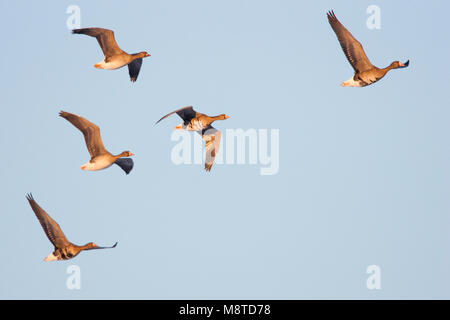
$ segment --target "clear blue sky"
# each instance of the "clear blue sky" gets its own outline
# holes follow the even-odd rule
[[[119,298],[132,299],[250,299],[357,298],[380,299],[403,298],[450,298],[450,226],[449,69],[450,45],[447,38],[449,3],[445,1],[376,1],[381,9],[381,30],[368,30],[366,8],[375,1],[135,1],[72,1],[1,1],[0,28],[2,43],[0,98],[2,124],[0,128],[2,222],[0,226],[0,298],[63,299]],[[201,165],[174,165],[170,160],[172,128],[180,122],[175,115],[154,127],[155,121],[168,112],[188,104],[209,115],[226,113],[232,118],[216,124],[218,129],[280,129],[280,169],[277,175],[261,176],[257,165],[215,165],[208,175]],[[81,26],[113,28],[119,45],[128,52],[148,51],[152,56],[145,59],[138,82],[130,83],[127,70],[105,71],[92,67],[104,57],[94,38],[71,34],[66,25],[66,8],[73,3],[81,7]],[[363,45],[373,64],[383,67],[395,60],[411,61],[408,69],[394,70],[377,84],[364,88],[343,88],[339,85],[353,74],[325,15],[330,8]],[[114,154],[128,149],[135,153],[135,168],[127,177],[117,166],[98,172],[82,172],[79,167],[90,159],[80,133],[57,114],[61,109],[84,116],[101,127],[104,144]],[[73,260],[49,263],[42,261],[53,249],[24,197],[30,191],[41,206],[60,224],[68,239],[79,245],[93,240],[101,246],[120,241],[116,249],[84,252]],[[366,267],[374,264],[381,267],[381,290],[366,289]],[[66,289],[67,267],[74,264],[81,268],[81,290]]]

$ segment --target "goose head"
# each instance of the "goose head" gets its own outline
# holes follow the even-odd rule
[[[98,248],[97,244],[93,243],[94,242],[89,242],[84,245],[80,246],[75,246],[74,251],[72,251],[70,258],[72,258],[78,255],[81,251],[85,250],[89,250]]]
[[[409,60],[404,63],[399,62],[401,61],[395,61],[391,63],[390,67],[393,69],[401,68],[405,68],[408,67],[409,63]]]
[[[83,246],[85,249],[90,249],[98,247],[97,244],[93,243],[94,242],[90,242]]]
[[[143,52],[139,52],[138,55],[138,56],[142,58],[147,57],[148,57],[151,55],[145,51],[141,51]]]
[[[230,118],[228,115],[224,114],[220,114],[220,115],[213,117],[210,118],[214,121],[219,120],[224,120]]]
[[[135,155],[131,152],[129,151],[123,151],[122,153],[118,155],[119,159],[121,157],[130,157]]]

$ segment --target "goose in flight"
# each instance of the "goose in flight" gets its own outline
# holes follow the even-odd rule
[[[224,114],[211,117],[195,111],[191,105],[172,112],[164,116],[156,122],[157,123],[175,113],[179,115],[183,119],[183,123],[175,127],[176,130],[180,130],[195,131],[200,134],[205,142],[205,149],[206,153],[205,160],[205,170],[210,171],[220,147],[221,132],[210,125],[217,120],[224,120],[230,117]]]
[[[333,11],[327,13],[328,20],[338,39],[346,57],[354,70],[354,75],[348,80],[341,83],[341,86],[362,87],[372,84],[384,77],[389,70],[400,68],[406,68],[409,64],[409,60],[404,63],[397,61],[392,62],[388,67],[380,69],[373,65],[371,63],[366,55],[360,42],[357,41],[352,35],[338,20]]]
[[[83,28],[81,29],[73,29],[72,34],[85,34],[96,38],[102,50],[105,57],[102,61],[93,66],[96,68],[111,70],[118,69],[128,64],[129,75],[132,82],[136,81],[144,58],[151,55],[144,51],[133,54],[128,54],[119,47],[115,40],[113,31],[108,29],[100,28]]]
[[[90,122],[86,119],[77,115],[63,111],[58,114],[67,120],[82,132],[84,136],[86,145],[91,157],[90,161],[80,167],[83,170],[94,171],[104,169],[114,164],[116,164],[124,170],[127,175],[133,168],[134,163],[132,159],[127,157],[134,156],[130,151],[124,151],[118,155],[114,155],[107,151],[104,146],[100,134],[100,130],[98,126]]]
[[[57,222],[52,219],[37,203],[34,199],[31,193],[26,196],[26,197],[30,205],[41,225],[46,235],[54,247],[54,251],[44,259],[44,261],[67,260],[75,257],[82,251],[86,250],[101,249],[116,248],[117,242],[111,247],[98,247],[95,243],[91,242],[81,246],[76,245],[68,241]]]

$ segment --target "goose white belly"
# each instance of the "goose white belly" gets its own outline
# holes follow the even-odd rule
[[[101,170],[109,167],[115,162],[113,161],[112,161],[110,157],[106,156],[97,156],[94,161],[90,161],[87,163],[81,166],[81,170],[92,171]]]
[[[95,68],[110,70],[113,70],[118,69],[126,65],[127,64],[122,62],[117,59],[111,59],[112,61],[107,62],[106,63],[104,59],[102,61],[94,65]]]
[[[50,261],[54,261],[58,260],[58,257],[57,257],[52,253],[43,260],[47,262]]]
[[[351,78],[346,81],[342,82],[341,85],[342,86],[359,87],[361,86],[360,82],[354,80],[354,76],[351,77]]]

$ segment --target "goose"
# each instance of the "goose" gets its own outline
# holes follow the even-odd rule
[[[151,55],[144,51],[133,54],[128,54],[119,47],[115,40],[113,31],[108,29],[100,28],[83,28],[81,29],[73,29],[72,34],[83,34],[94,37],[96,38],[102,50],[105,57],[102,61],[94,65],[95,68],[111,70],[117,69],[122,67],[128,65],[129,74],[131,82],[136,82],[143,61],[142,59]]]
[[[82,170],[93,171],[104,169],[109,167],[113,164],[116,164],[124,170],[127,175],[129,174],[133,167],[134,163],[131,158],[125,158],[135,155],[129,151],[124,151],[117,155],[113,155],[105,149],[100,134],[100,130],[98,126],[90,122],[86,119],[82,117],[62,110],[59,115],[67,120],[82,132],[84,136],[86,145],[91,157],[90,161],[80,167]]]
[[[191,105],[172,112],[164,116],[156,122],[157,123],[175,113],[179,115],[184,121],[182,124],[176,126],[174,130],[180,130],[195,131],[200,134],[205,142],[205,149],[206,153],[205,160],[205,170],[209,172],[211,169],[220,146],[221,132],[210,125],[217,120],[224,120],[230,118],[230,117],[224,114],[211,117],[195,111]]]
[[[343,51],[354,70],[354,75],[348,80],[341,83],[341,86],[362,87],[372,84],[384,77],[389,70],[400,68],[406,68],[409,64],[409,60],[404,63],[397,61],[395,61],[385,68],[380,69],[373,65],[371,63],[366,55],[362,46],[340,22],[335,15],[333,11],[327,13],[328,20],[339,41]]]
[[[32,193],[26,195],[26,197],[30,205],[41,225],[47,237],[54,246],[54,251],[43,260],[47,261],[66,260],[71,259],[78,255],[82,251],[87,250],[116,248],[117,242],[111,247],[101,247],[92,242],[86,244],[81,246],[76,245],[68,241],[57,222],[52,219],[37,203],[34,199]]]

